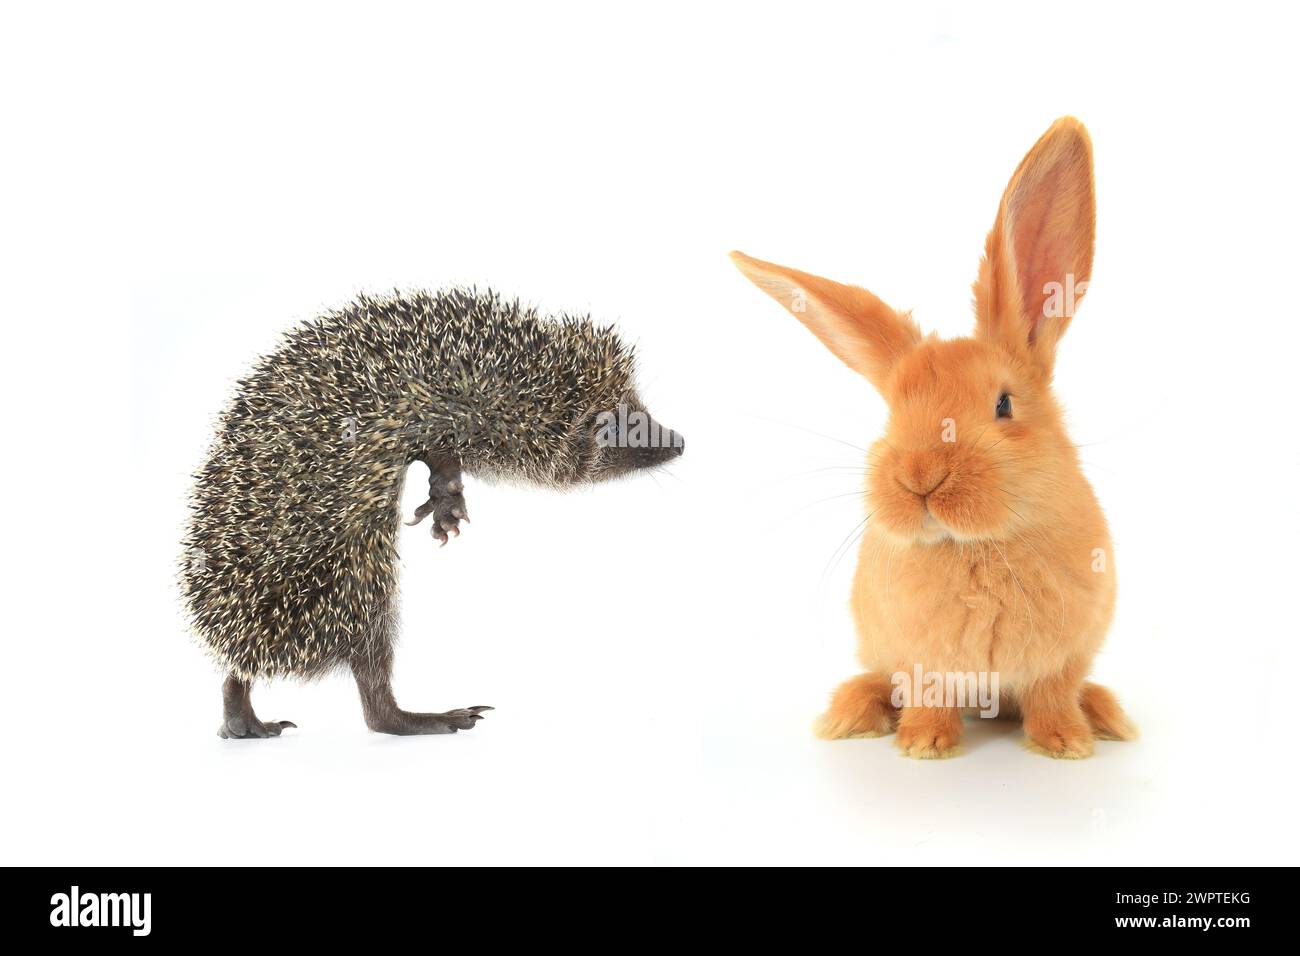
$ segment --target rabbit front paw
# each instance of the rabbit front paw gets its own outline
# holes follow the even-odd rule
[[[939,759],[957,755],[961,732],[961,719],[959,711],[955,708],[904,707],[901,712],[898,727],[896,743],[904,755],[919,759]]]
[[[1028,746],[1036,752],[1058,759],[1081,759],[1092,755],[1094,751],[1094,736],[1087,722],[1079,716],[1064,715],[1057,717],[1026,719],[1025,730]]]

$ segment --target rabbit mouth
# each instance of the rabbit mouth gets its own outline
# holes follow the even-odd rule
[[[972,503],[968,498],[955,498],[931,495],[919,500],[910,522],[912,540],[922,544],[934,544],[951,541],[961,544],[976,542],[998,537],[999,528],[968,519],[976,516],[966,513]]]
[[[922,502],[922,508],[923,512],[917,539],[925,543],[933,543],[953,538],[953,531],[930,510],[928,502]]]
[[[897,542],[931,545],[953,542],[964,544],[1002,537],[1009,526],[1000,497],[1002,476],[994,472],[994,464],[979,455],[950,453],[943,457],[902,456],[887,446],[869,472],[867,486],[867,509],[877,527]]]

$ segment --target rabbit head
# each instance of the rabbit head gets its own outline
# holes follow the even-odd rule
[[[895,310],[867,290],[735,253],[732,260],[748,278],[792,312],[841,360],[867,378],[889,402],[886,432],[870,449],[866,497],[873,523],[893,538],[915,543],[1001,539],[1036,526],[1070,520],[1061,496],[1079,470],[1075,449],[1067,435],[1051,384],[1056,348],[1089,281],[1094,246],[1094,195],[1090,139],[1081,123],[1067,116],[1053,124],[1019,165],[1003,195],[974,284],[975,329],[971,337],[948,340],[923,335],[908,313]]]

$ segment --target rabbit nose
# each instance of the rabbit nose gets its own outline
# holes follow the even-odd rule
[[[946,480],[949,474],[948,466],[937,456],[928,452],[909,455],[902,464],[897,477],[900,484],[909,491],[923,498],[927,496]]]

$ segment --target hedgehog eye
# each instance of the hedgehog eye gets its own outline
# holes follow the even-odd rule
[[[1004,392],[999,397],[996,408],[996,416],[999,418],[1012,418],[1012,413],[1010,395]]]

